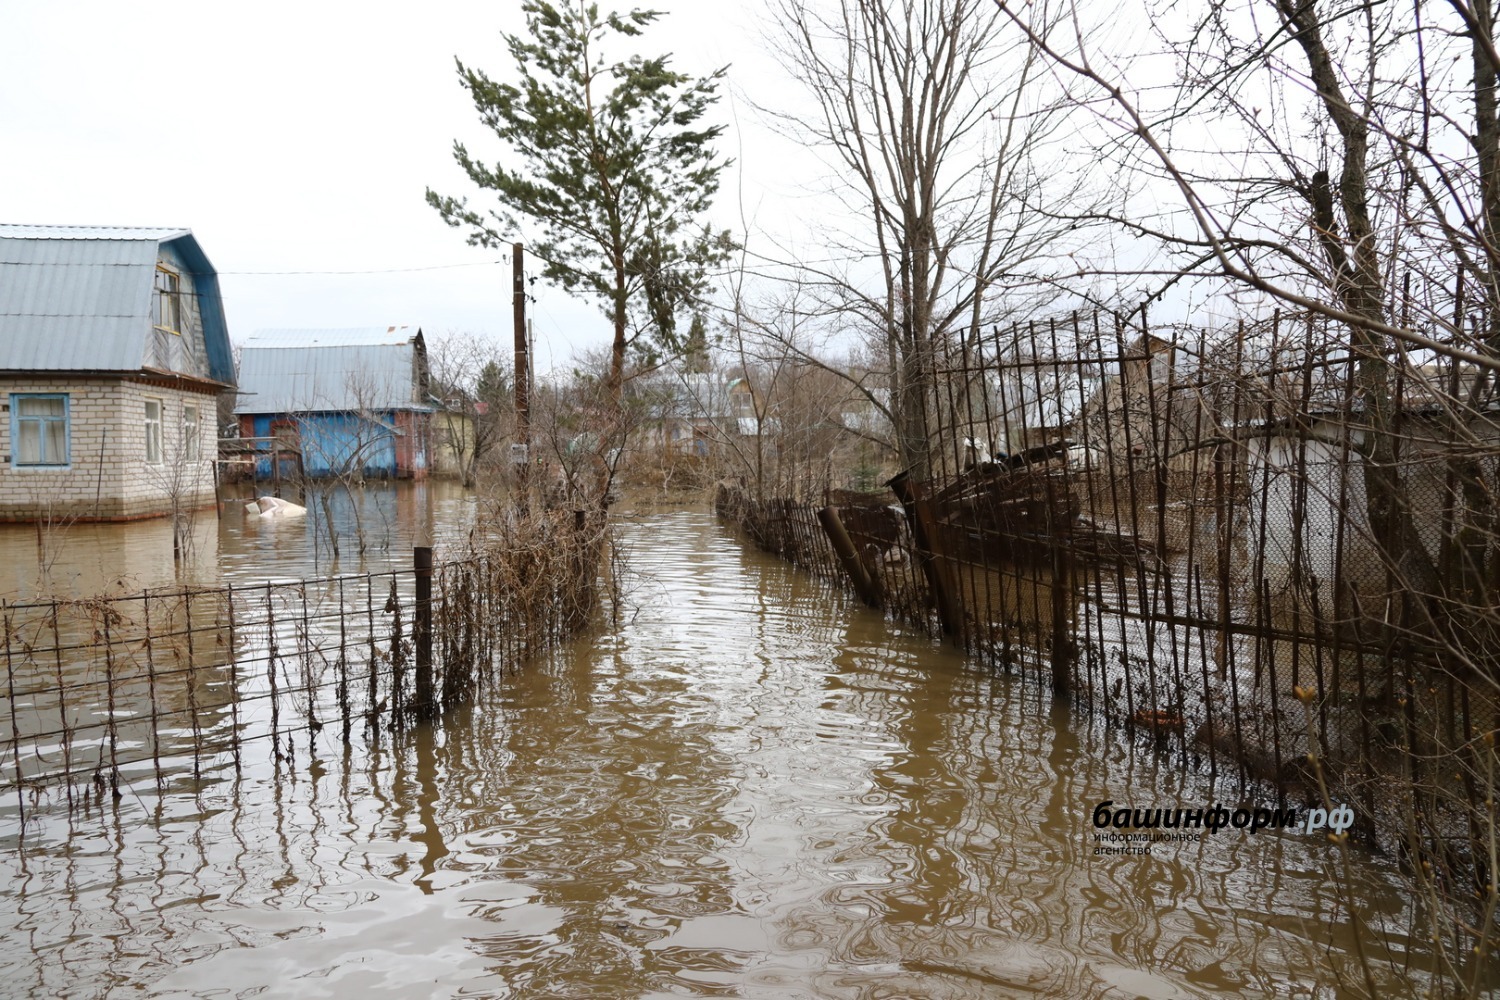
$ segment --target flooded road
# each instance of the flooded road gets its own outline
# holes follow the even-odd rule
[[[996,675],[921,637],[898,635],[880,618],[740,542],[706,512],[697,509],[626,515],[620,533],[633,570],[621,627],[525,667],[440,725],[347,748],[325,730],[272,760],[263,746],[201,774],[131,788],[119,802],[38,818],[19,841],[14,802],[0,805],[0,993],[16,996],[579,997],[743,996],[772,998],[1338,996],[1340,978],[1355,980],[1354,933],[1322,836],[1231,830],[1141,856],[1098,856],[1091,811],[1103,800],[1145,808],[1212,805],[1215,791],[1136,736],[1054,708],[1044,686]],[[1351,892],[1366,946],[1402,948],[1405,913],[1393,865],[1362,855]],[[1400,974],[1387,971],[1380,984],[1399,996]]]

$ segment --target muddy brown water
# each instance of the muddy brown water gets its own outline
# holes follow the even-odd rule
[[[1154,845],[1151,856],[1098,856],[1091,811],[1102,799],[1145,808],[1211,805],[1215,789],[1139,737],[1054,706],[1042,685],[996,674],[925,638],[908,634],[740,541],[700,508],[627,514],[619,529],[633,569],[620,625],[516,672],[477,704],[432,728],[345,747],[329,732],[303,738],[280,759],[249,751],[238,771],[224,760],[195,780],[186,769],[160,790],[146,782],[105,808],[41,815],[20,840],[14,800],[0,805],[0,994],[13,996],[582,997],[744,996],[769,998],[1338,996],[1357,975],[1355,933],[1366,950],[1404,955],[1409,910],[1392,863],[1363,854],[1342,889],[1325,839],[1298,833],[1225,831],[1194,844]],[[1400,995],[1410,984],[1399,968],[1376,971],[1382,995]]]
[[[377,483],[347,494],[337,488],[330,491],[331,530],[315,494],[309,497],[285,490],[288,501],[307,500],[312,511],[301,517],[263,517],[246,513],[245,504],[261,492],[248,485],[225,489],[219,511],[211,507],[185,514],[178,553],[174,559],[173,526],[168,517],[125,523],[60,522],[49,526],[0,524],[0,600],[23,602],[43,597],[86,598],[99,595],[285,580],[409,568],[414,544],[444,544],[460,537],[472,521],[475,497],[451,481]],[[362,533],[366,551],[358,551]]]

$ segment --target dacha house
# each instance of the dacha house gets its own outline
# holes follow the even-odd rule
[[[214,504],[215,417],[217,396],[234,383],[234,368],[216,272],[188,229],[18,225],[0,224],[0,521],[117,520],[152,517]]]

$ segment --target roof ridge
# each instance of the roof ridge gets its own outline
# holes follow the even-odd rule
[[[135,226],[0,222],[0,238],[37,239],[57,238],[102,239],[116,238],[142,241],[152,239],[160,240],[169,236],[175,238],[185,235],[192,235],[192,228],[184,226]]]
[[[74,224],[52,223],[28,223],[0,222],[0,228],[71,229],[153,229],[184,230],[189,227],[165,225],[134,225],[112,224]]]

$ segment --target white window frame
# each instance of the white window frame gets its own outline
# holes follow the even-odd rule
[[[162,433],[165,411],[165,401],[159,398],[147,397],[144,402],[145,460],[148,465],[163,465]],[[153,406],[156,412],[153,417]]]
[[[18,469],[64,469],[70,467],[71,433],[71,414],[69,393],[39,392],[35,393],[11,393],[9,397],[11,448],[11,467]],[[20,451],[22,424],[36,422],[38,429],[38,440],[42,458],[61,458],[57,460],[26,462],[21,460]],[[23,402],[38,399],[62,400],[63,412],[61,417],[46,415],[28,415],[21,412]],[[59,457],[46,455],[47,430],[49,426],[60,422],[63,428],[63,454]]]
[[[201,414],[198,404],[185,403],[182,408],[181,437],[181,456],[184,462],[197,462],[201,456]]]
[[[179,273],[163,265],[157,264],[152,304],[153,308],[153,327],[175,334],[180,334],[181,326],[181,277]]]

